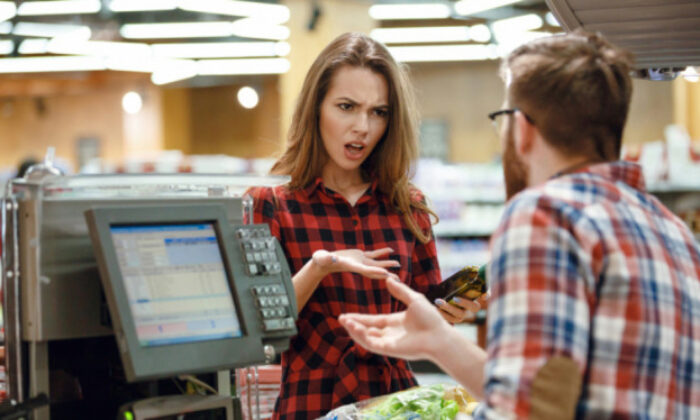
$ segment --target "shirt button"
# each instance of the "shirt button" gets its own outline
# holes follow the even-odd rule
[[[353,225],[356,226],[357,226],[359,222],[357,222],[359,221],[354,219],[353,221]]]

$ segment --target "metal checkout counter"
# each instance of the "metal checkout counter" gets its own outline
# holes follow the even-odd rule
[[[244,193],[248,187],[278,185],[287,181],[285,177],[182,174],[60,176],[45,168],[9,183],[2,204],[2,282],[4,305],[7,393],[11,400],[19,404],[47,394],[50,404],[34,411],[34,420],[88,419],[234,419],[230,369],[266,363],[288,347],[289,337],[295,334],[296,304],[290,274],[282,249],[266,225],[247,225],[253,206]],[[198,374],[191,381],[213,384],[219,395],[177,395],[186,382],[178,382],[183,374]]]

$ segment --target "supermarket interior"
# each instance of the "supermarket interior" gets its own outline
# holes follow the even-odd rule
[[[674,36],[699,39],[700,7],[688,5],[692,20],[663,2],[506,0],[260,0],[256,1],[206,0],[57,0],[49,1],[0,1],[0,191],[3,197],[2,242],[4,365],[1,394],[16,404],[49,394],[52,406],[42,405],[32,418],[43,420],[69,418],[171,419],[150,414],[166,408],[124,403],[136,393],[112,386],[113,404],[105,417],[79,405],[91,388],[104,389],[74,371],[78,363],[102,373],[96,354],[103,352],[124,367],[106,374],[135,382],[145,396],[160,396],[164,377],[184,394],[207,394],[211,387],[224,400],[168,401],[179,410],[188,405],[204,411],[223,406],[221,417],[176,417],[197,419],[270,418],[281,384],[278,362],[295,331],[296,305],[283,249],[273,243],[270,229],[256,230],[244,224],[253,207],[242,197],[250,185],[278,185],[286,180],[267,174],[286,148],[288,132],[307,70],[324,47],[343,32],[361,32],[380,42],[406,70],[418,101],[420,158],[411,166],[411,182],[421,190],[440,220],[433,228],[441,276],[445,278],[466,266],[482,266],[489,261],[489,239],[501,220],[506,203],[500,140],[486,114],[502,107],[504,91],[500,59],[526,41],[562,33],[578,25],[628,43],[644,63],[644,45],[653,45],[653,36],[636,43],[646,33],[656,33],[653,15],[675,29]],[[191,367],[182,355],[167,353],[167,342],[147,341],[130,329],[125,286],[103,277],[116,278],[122,250],[105,244],[112,220],[122,221],[195,223],[202,214],[233,227],[224,229],[226,258],[242,258],[251,266],[232,287],[236,303],[230,323],[220,327],[227,339],[197,342]],[[672,61],[668,52],[669,65],[652,64],[636,69],[629,115],[623,137],[622,159],[640,163],[649,190],[687,224],[700,242],[700,61]],[[485,315],[483,311],[472,321],[456,326],[469,338],[485,346]],[[419,384],[455,383],[432,365],[416,363]],[[232,365],[220,359],[227,351],[243,355]],[[255,267],[275,281],[255,283]],[[266,326],[256,330],[246,323],[260,315]],[[136,228],[112,229],[111,235],[133,235]],[[121,352],[100,340],[114,342],[113,323]],[[234,247],[249,247],[257,252],[252,258]],[[193,261],[204,254],[193,253],[180,258]],[[152,206],[143,211],[131,208],[133,203]],[[31,172],[48,178],[24,176],[28,164]],[[124,205],[99,211],[95,205]],[[162,362],[181,365],[170,372]],[[266,250],[256,261],[258,244]],[[231,311],[224,301],[218,311]],[[623,32],[634,25],[644,30]],[[109,327],[99,320],[111,316]]]

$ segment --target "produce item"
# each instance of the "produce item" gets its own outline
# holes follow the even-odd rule
[[[396,393],[359,402],[341,407],[330,412],[322,419],[327,420],[417,420],[421,419],[436,420],[455,420],[468,419],[474,407],[475,400],[460,386],[438,384],[434,385],[417,387]]]
[[[453,304],[452,298],[463,295],[472,300],[479,298],[487,290],[485,269],[485,265],[480,267],[474,266],[467,266],[436,285],[431,286],[425,296],[432,302],[439,298]]]

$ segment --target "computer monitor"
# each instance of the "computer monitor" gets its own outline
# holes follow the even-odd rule
[[[293,334],[296,309],[291,307],[291,284],[281,270],[251,274],[244,250],[243,238],[251,235],[236,234],[227,221],[221,205],[171,205],[166,207],[115,207],[91,209],[85,213],[123,364],[129,381],[169,377],[184,373],[207,372],[264,362],[263,338]],[[273,301],[255,294],[264,284],[266,292],[275,291],[279,300],[286,308],[274,330],[266,329],[267,323],[260,304]],[[281,249],[265,252],[266,258],[279,262]],[[258,239],[272,241],[268,230],[255,229],[269,237]],[[238,231],[246,233],[245,226]]]

